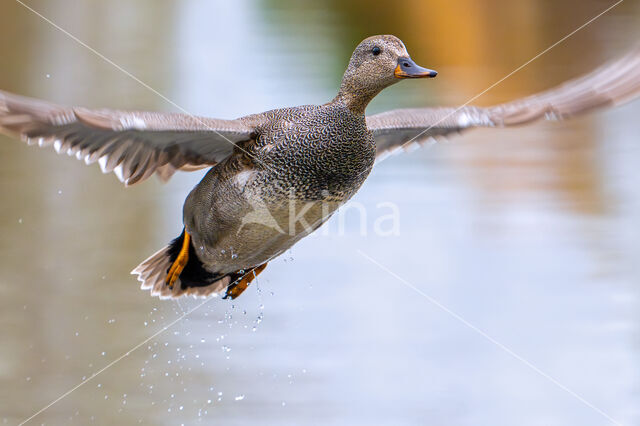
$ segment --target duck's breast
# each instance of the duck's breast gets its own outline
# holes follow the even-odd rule
[[[298,198],[309,200],[326,199],[328,196],[337,201],[345,201],[355,193],[369,173],[375,159],[375,142],[371,134],[367,129],[364,117],[353,114],[348,109],[331,106],[306,106],[291,109],[278,115],[278,119],[270,122],[260,129],[255,147],[264,177],[267,181],[257,183],[296,193]]]

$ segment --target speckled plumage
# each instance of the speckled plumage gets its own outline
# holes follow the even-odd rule
[[[240,146],[244,148],[209,171],[187,198],[184,208],[184,220],[187,231],[192,233],[199,258],[211,272],[227,273],[261,264],[287,249],[301,238],[319,226],[344,202],[358,190],[368,175],[374,163],[376,151],[374,139],[366,127],[364,116],[352,112],[340,101],[320,106],[304,106],[270,111],[264,114],[263,124],[256,127],[255,140]],[[305,223],[290,223],[289,215],[294,212],[306,212],[303,217]],[[248,215],[260,215],[255,219],[245,220]]]
[[[387,35],[366,38],[353,52],[336,97],[325,105],[284,108],[231,120],[198,117],[187,114],[118,111],[67,107],[0,91],[0,132],[21,138],[30,145],[53,146],[57,152],[73,155],[89,164],[98,162],[103,172],[114,172],[126,186],[141,182],[154,174],[165,180],[178,170],[211,169],[189,195],[184,206],[185,233],[138,266],[133,272],[142,283],[141,287],[160,297],[201,296],[232,291],[231,296],[236,298],[250,281],[247,277],[258,274],[268,261],[320,226],[333,212],[359,189],[381,154],[399,150],[409,143],[422,143],[435,137],[444,137],[474,127],[503,127],[524,124],[540,119],[557,120],[633,99],[640,94],[640,49],[636,48],[625,56],[586,75],[551,90],[519,100],[491,107],[431,108],[397,109],[364,118],[367,105],[380,91],[404,78],[433,77],[436,73],[418,66],[411,60],[402,42],[396,37]],[[177,264],[179,276],[172,286],[166,279]],[[189,258],[185,266],[177,260],[177,255]]]
[[[368,130],[364,113],[367,105],[381,90],[397,81],[394,72],[398,58],[408,55],[402,42],[394,36],[376,36],[364,40],[354,51],[337,95],[331,102],[320,106],[308,105],[274,110],[239,119],[254,128],[251,140],[240,143],[234,154],[210,170],[187,198],[183,211],[186,231],[191,234],[196,253],[203,266],[215,278],[264,264],[322,225],[338,207],[354,195],[371,171],[376,157],[376,147],[372,132]],[[377,45],[390,59],[377,61],[371,51]]]

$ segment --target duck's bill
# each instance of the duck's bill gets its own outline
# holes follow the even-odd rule
[[[398,64],[395,70],[394,74],[396,78],[431,78],[436,77],[437,73],[436,71],[421,67],[414,62],[411,58],[407,57],[402,57],[398,59]]]

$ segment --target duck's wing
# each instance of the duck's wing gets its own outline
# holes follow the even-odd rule
[[[378,156],[398,149],[425,142],[475,127],[503,127],[526,124],[540,119],[553,120],[561,120],[599,108],[620,104],[640,96],[640,46],[623,57],[603,66],[588,74],[547,91],[511,102],[489,107],[433,108],[398,109],[366,117],[368,128],[374,133]]]
[[[241,120],[225,120],[196,117],[185,114],[146,112],[132,112],[112,110],[92,110],[84,108],[61,106],[40,100],[28,98],[0,91],[0,132],[19,138],[31,145],[44,147],[53,145],[57,152],[75,156],[89,164],[98,162],[104,173],[114,172],[125,185],[131,185],[147,178],[155,173],[165,181],[177,170],[193,170],[213,165],[230,155],[238,142],[250,140],[253,128]]]

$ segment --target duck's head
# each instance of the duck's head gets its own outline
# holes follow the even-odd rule
[[[393,35],[379,35],[370,37],[362,41],[356,48],[353,53],[343,78],[339,93],[336,99],[345,102],[352,110],[362,113],[369,101],[385,88],[403,79],[412,78],[431,78],[436,76],[437,72],[417,65],[410,57],[402,41]]]

